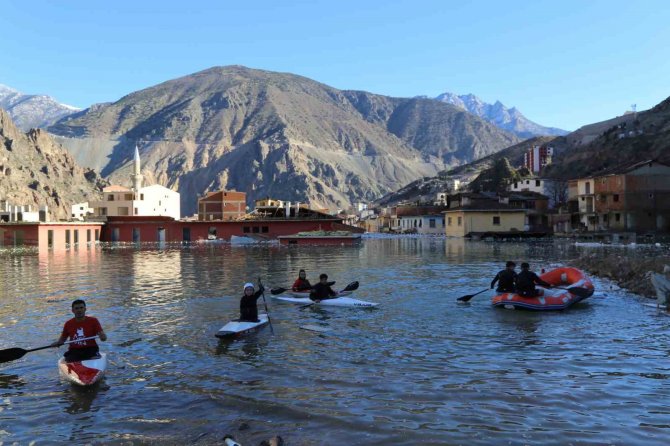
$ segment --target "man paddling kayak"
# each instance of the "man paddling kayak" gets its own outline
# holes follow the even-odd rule
[[[59,346],[68,340],[74,341],[80,339],[98,336],[100,340],[106,341],[107,337],[100,324],[97,318],[86,316],[86,304],[84,300],[79,299],[72,302],[72,312],[75,317],[67,321],[64,325],[61,335],[57,341],[52,344],[54,346]],[[99,348],[94,338],[82,341],[69,343],[69,350],[65,352],[64,356],[67,362],[74,362],[86,360],[95,357],[99,354]]]
[[[337,292],[333,290],[328,282],[328,276],[324,273],[319,276],[320,281],[312,287],[312,290],[309,297],[312,301],[319,302],[322,300],[336,298],[338,294]]]
[[[525,262],[521,264],[521,271],[517,276],[515,281],[517,292],[517,294],[523,297],[535,297],[539,295],[539,291],[535,287],[536,284],[550,289],[552,285],[544,281],[537,276],[537,274],[529,270],[529,264]]]
[[[257,305],[256,301],[261,296],[264,291],[264,287],[261,284],[258,291],[254,292],[254,285],[251,283],[245,283],[244,288],[244,293],[240,302],[240,321],[251,322],[259,322]]]
[[[306,273],[304,269],[300,269],[298,279],[294,283],[292,287],[292,291],[298,292],[307,290],[311,290],[312,286],[306,278]]]
[[[512,261],[508,261],[506,264],[506,269],[499,271],[491,283],[490,288],[493,289],[496,283],[499,282],[498,287],[496,290],[498,292],[515,292],[515,282],[517,275],[515,271],[516,264]]]

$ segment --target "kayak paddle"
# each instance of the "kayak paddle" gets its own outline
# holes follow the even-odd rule
[[[94,339],[99,336],[93,336],[84,338],[67,341],[62,344],[54,345],[49,345],[41,347],[31,349],[13,348],[8,349],[0,350],[0,363],[8,362],[20,359],[27,353],[45,349],[55,347],[59,347],[60,345],[69,344],[86,340]]]
[[[354,281],[349,284],[337,294],[344,292],[350,291],[354,291],[359,288],[359,283],[358,281]],[[299,309],[302,309],[308,307],[312,305],[317,302],[312,302],[310,303],[299,307]]]
[[[268,318],[269,326],[270,324],[271,333],[274,334],[273,328],[269,313],[267,306],[266,299],[265,300],[264,290],[263,292],[262,290],[262,294],[265,310]],[[259,287],[263,288],[264,289],[261,282],[261,278],[259,276],[258,281]]]
[[[489,288],[488,288],[474,294],[462,296],[457,299],[457,301],[467,302],[475,296],[489,290]]]

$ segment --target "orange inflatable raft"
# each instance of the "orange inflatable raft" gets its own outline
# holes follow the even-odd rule
[[[561,267],[540,275],[541,279],[555,287],[566,288],[578,288],[579,294],[575,294],[569,290],[552,288],[548,289],[538,287],[540,295],[532,298],[520,296],[514,293],[505,293],[497,295],[491,300],[494,307],[504,307],[510,309],[523,309],[544,311],[551,310],[563,310],[578,302],[587,298],[593,294],[594,288],[592,283],[583,272],[575,268],[565,267]]]

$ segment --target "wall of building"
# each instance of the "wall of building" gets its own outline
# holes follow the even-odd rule
[[[0,225],[0,246],[8,247],[29,246],[37,247],[41,250],[47,249],[58,250],[64,250],[86,246],[90,244],[94,245],[102,232],[102,223],[82,223],[72,222],[68,223],[52,222],[48,223],[4,224]]]
[[[463,237],[470,233],[499,232],[523,231],[525,226],[525,215],[524,211],[514,212],[476,211],[451,211],[446,213],[446,226],[445,231],[447,236],[458,236]],[[494,224],[494,217],[498,217],[500,224]]]
[[[213,238],[223,240],[230,240],[231,235],[242,236],[250,235],[262,238],[273,239],[280,235],[292,235],[303,231],[326,230],[340,230],[341,224],[336,220],[294,220],[280,221],[276,220],[238,221],[179,221],[165,220],[161,221],[139,218],[120,221],[109,220],[105,226],[101,237],[102,241],[147,242],[163,242],[203,241]]]

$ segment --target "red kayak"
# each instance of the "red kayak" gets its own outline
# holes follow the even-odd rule
[[[567,309],[572,305],[589,297],[594,293],[594,285],[583,272],[575,268],[567,267],[561,267],[539,275],[541,279],[554,287],[567,288],[567,290],[554,288],[548,289],[537,287],[541,295],[534,297],[523,297],[513,293],[505,293],[497,295],[492,299],[492,306],[497,307],[502,307],[510,309],[524,309],[542,311]]]

